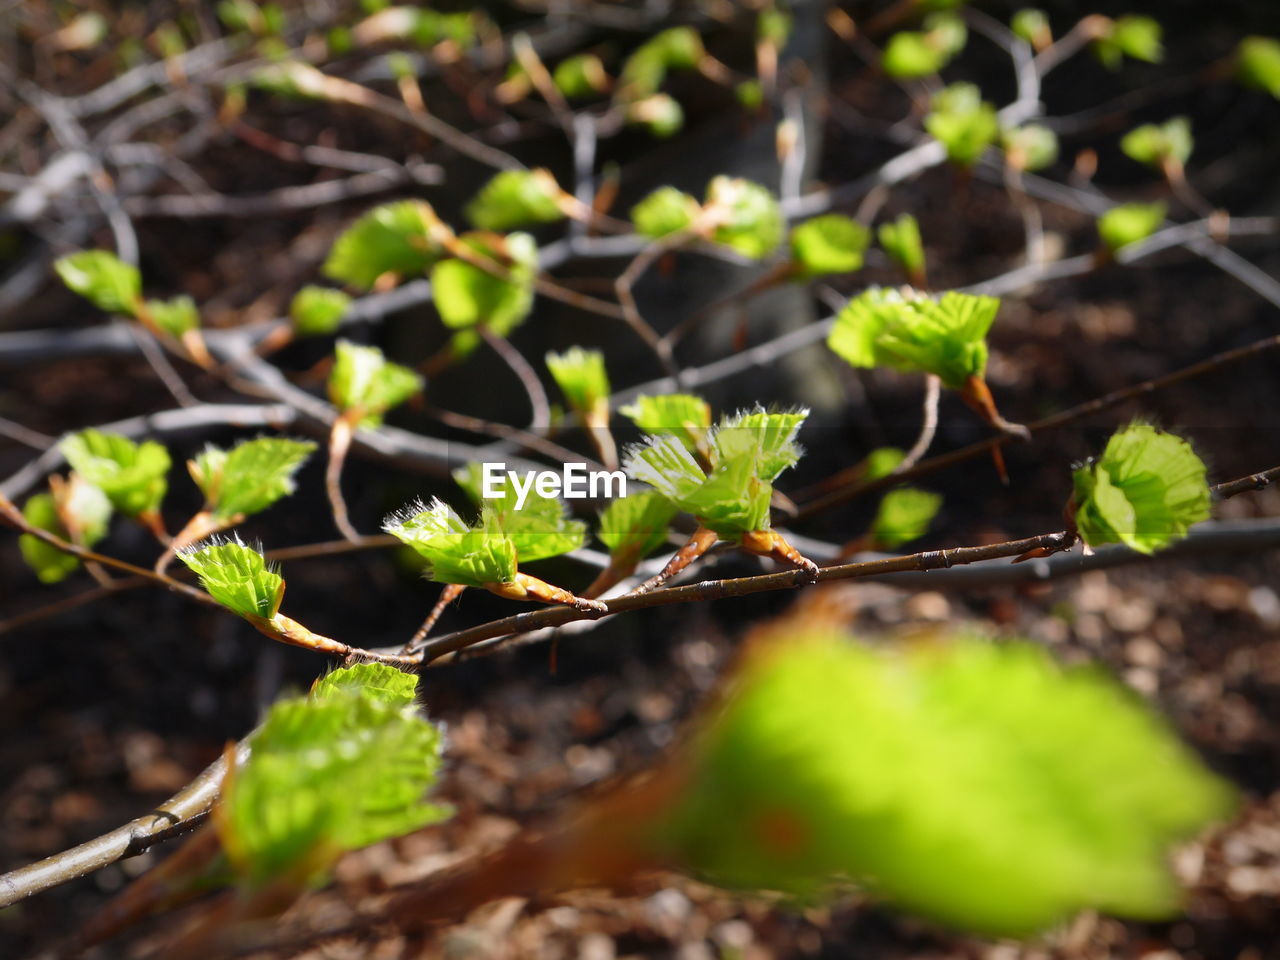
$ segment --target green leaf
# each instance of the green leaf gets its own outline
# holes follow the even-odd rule
[[[507,272],[507,279],[461,260],[449,259],[436,264],[431,273],[434,302],[445,326],[461,330],[483,324],[498,335],[506,335],[526,318],[532,307],[534,296],[533,286],[537,267],[537,249],[533,238],[524,233],[514,233],[503,236],[487,233],[468,233],[459,240],[480,255],[493,261]]]
[[[1210,517],[1210,496],[1204,464],[1185,440],[1144,423],[1135,423],[1113,434],[1101,457],[1075,469],[1073,478],[1077,528],[1088,546],[1119,542],[1148,555],[1187,535],[1188,527]]]
[[[670,394],[658,396],[640,395],[630,404],[620,408],[619,413],[631,419],[640,430],[647,434],[675,436],[689,451],[696,451],[705,440],[711,425],[711,408],[703,398],[688,394]]]
[[[712,442],[717,462],[731,459],[746,454],[754,458],[755,464],[754,472],[760,479],[770,482],[786,469],[798,462],[804,450],[794,441],[809,411],[804,408],[792,411],[768,412],[758,406],[755,411],[742,411],[723,418],[712,433]]]
[[[924,124],[927,131],[945,146],[949,161],[963,167],[972,166],[999,135],[999,123],[994,106],[981,100],[979,89],[971,83],[954,84],[935,95],[932,101],[932,112],[925,117]]]
[[[886,75],[900,79],[910,79],[928,76],[936,73],[949,63],[951,59],[963,49],[967,40],[967,33],[963,20],[951,13],[934,13],[925,19],[923,32],[905,31],[894,34],[890,39],[883,54],[881,66]]]
[[[924,535],[941,505],[942,499],[939,495],[910,487],[904,487],[889,492],[881,499],[870,535],[876,543],[886,549],[895,549]]]
[[[545,361],[549,371],[570,405],[585,417],[597,416],[602,412],[607,421],[609,397],[611,390],[602,352],[595,350],[587,350],[576,346],[561,354],[550,352],[546,354]]]
[[[690,69],[696,67],[705,54],[700,35],[691,27],[674,27],[659,32],[635,50],[623,64],[619,81],[619,95],[625,100],[641,99],[656,93],[663,82],[669,69]]]
[[[739,82],[733,90],[739,103],[748,110],[754,111],[759,110],[764,101],[763,87],[758,80],[750,79]]]
[[[904,213],[894,221],[881,224],[878,229],[877,237],[886,254],[910,276],[914,276],[925,268],[925,255],[918,223],[913,215]]]
[[[336,359],[327,385],[331,400],[342,412],[358,409],[362,412],[361,426],[375,427],[380,424],[385,413],[424,388],[424,379],[410,368],[387,361],[381,350],[375,347],[357,345],[345,340],[339,340],[336,345]]]
[[[449,810],[424,801],[424,795],[434,785],[440,766],[441,736],[435,727],[418,714],[412,699],[412,676],[396,682],[388,675],[389,667],[361,665],[332,673],[318,683],[311,697],[286,698],[275,703],[252,740],[250,758],[230,777],[215,820],[221,842],[241,884],[255,890],[283,880],[305,886],[322,883],[337,855],[447,818]]]
[[[104,433],[90,429],[66,436],[60,443],[60,450],[71,465],[86,481],[102,490],[117,510],[130,517],[157,511],[167,489],[167,474],[171,461],[165,446],[151,440],[138,444],[121,435]]]
[[[588,98],[601,93],[608,88],[609,78],[599,57],[594,54],[578,54],[559,61],[552,74],[553,83],[565,98],[572,100]]]
[[[625,112],[625,119],[629,125],[646,127],[649,133],[656,138],[665,139],[675,134],[682,128],[684,121],[684,112],[678,101],[666,93],[655,93],[642,99],[628,101]]]
[[[723,418],[711,436],[711,473],[707,472],[677,435],[649,436],[626,451],[623,468],[635,479],[651,486],[681,510],[694,514],[704,525],[726,539],[735,539],[748,532],[770,529],[769,509],[774,478],[797,461],[802,452],[793,440],[808,410],[770,414],[758,409]]]
[[[865,481],[870,482],[893,473],[906,457],[902,449],[891,447],[882,447],[874,450],[861,461],[862,477]]]
[[[553,222],[563,219],[565,215],[557,203],[562,191],[550,171],[540,168],[533,170],[506,170],[494,175],[466,208],[466,216],[473,225],[483,230],[504,231],[521,226]]]
[[[471,528],[443,501],[435,498],[428,506],[418,503],[386,518],[382,529],[412,548],[427,562],[426,575],[434,581],[476,587],[514,581],[517,570],[516,545],[501,529],[494,511],[484,510],[477,527]]]
[[[1173,162],[1180,166],[1184,166],[1194,146],[1189,120],[1186,116],[1177,116],[1160,125],[1147,124],[1128,132],[1121,140],[1121,149],[1129,158],[1160,171],[1166,162]]]
[[[60,258],[54,264],[55,270],[68,288],[106,312],[134,315],[141,297],[141,277],[137,268],[124,262],[107,250],[80,251]]]
[[[200,327],[200,317],[195,302],[191,297],[183,295],[167,301],[157,300],[146,300],[145,309],[157,327],[176,339],[181,339],[184,334]]]
[[[410,707],[416,703],[418,676],[381,663],[360,663],[348,668],[336,669],[326,674],[314,683],[309,695],[312,700],[317,701],[354,692],[364,697],[399,708]]]
[[[586,525],[582,522],[569,519],[565,504],[558,497],[541,495],[533,486],[528,487],[522,502],[518,492],[507,476],[502,476],[496,485],[499,492],[498,498],[486,498],[484,494],[482,465],[476,461],[452,472],[454,479],[476,505],[482,507],[482,520],[490,521],[513,545],[517,562],[526,563],[560,555],[580,548],[586,540]]]
[[[729,247],[744,256],[753,259],[760,259],[772,253],[783,239],[784,220],[778,202],[772,193],[758,184],[745,179],[717,176],[708,184],[705,208],[712,212],[715,224],[710,237],[712,241]]]
[[[22,534],[19,538],[19,548],[24,561],[42,583],[51,584],[61,582],[81,565],[79,559],[52,546],[29,534]],[[23,508],[23,518],[32,526],[51,533],[65,540],[70,539],[68,531],[63,525],[53,496],[48,493],[38,493],[28,499]]]
[[[308,285],[299,290],[290,303],[289,315],[294,331],[300,336],[323,336],[333,334],[339,329],[341,321],[351,305],[351,297],[341,290],[312,285]]]
[[[204,589],[218,602],[241,617],[271,620],[277,613],[286,587],[283,578],[269,566],[261,553],[237,540],[215,539],[179,550],[177,555],[199,578]]]
[[[211,447],[189,464],[194,479],[205,495],[208,507],[219,522],[226,523],[260,512],[295,490],[294,475],[316,447],[316,443],[272,437],[261,437],[241,442],[228,452]]]
[[[911,297],[896,289],[872,287],[849,302],[838,317],[827,342],[830,348],[853,366],[868,368],[882,366],[936,374],[950,389],[962,389],[970,377],[984,375],[988,354],[985,337],[998,312],[1000,301],[996,298],[948,292],[936,299],[917,294]]]
[[[1007,161],[1018,170],[1033,171],[1042,169],[1057,161],[1059,147],[1056,134],[1048,128],[1040,125],[1030,124],[1004,132],[1001,138]]]
[[[945,923],[993,936],[1027,937],[1087,907],[1142,919],[1166,918],[1179,909],[1179,891],[1168,865],[1169,848],[1232,813],[1233,790],[1209,772],[1148,707],[1096,667],[1062,667],[1032,643],[997,644],[972,637],[888,647],[859,644],[833,630],[788,628],[763,641],[748,657],[726,701],[706,720],[687,763],[689,782],[658,839],[669,855],[722,886],[783,891],[809,898],[846,879],[899,906]]]
[[[1016,11],[1011,20],[1011,30],[1020,38],[1037,50],[1041,50],[1053,42],[1053,38],[1050,23],[1047,15],[1043,10],[1032,8],[1027,8]]]
[[[370,290],[383,275],[394,275],[397,279],[421,275],[445,254],[438,238],[448,229],[440,221],[431,206],[424,202],[406,200],[375,207],[366,213],[338,237],[323,267],[325,276],[361,290]]]
[[[1149,17],[1133,15],[1127,15],[1110,22],[1108,31],[1092,43],[1093,53],[1103,65],[1112,70],[1118,69],[1125,56],[1151,63],[1158,63],[1163,59],[1162,32],[1159,22]]]
[[[812,277],[856,271],[862,267],[865,252],[870,242],[870,232],[866,227],[849,217],[839,214],[827,214],[809,220],[792,228],[790,239],[792,261],[799,265],[803,276]]]
[[[613,556],[637,561],[665,545],[667,540],[668,525],[678,510],[668,498],[655,491],[643,491],[613,500],[600,515],[597,536]]]
[[[1146,239],[1160,227],[1166,215],[1166,206],[1158,202],[1150,204],[1137,203],[1120,205],[1110,209],[1097,220],[1097,229],[1101,240],[1108,249],[1114,252],[1126,246]]]
[[[631,218],[638,233],[646,237],[657,239],[692,228],[701,211],[701,206],[695,198],[671,186],[665,186],[653,191],[631,210]]]
[[[1239,44],[1236,51],[1236,77],[1245,86],[1263,90],[1280,100],[1280,40],[1271,37],[1257,36],[1250,36],[1243,39]]]
[[[794,16],[775,6],[767,6],[760,10],[757,20],[757,39],[779,49],[785,46],[793,28]]]

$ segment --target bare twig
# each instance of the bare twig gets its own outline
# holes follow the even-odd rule
[[[516,376],[525,391],[531,410],[531,420],[529,432],[540,437],[545,437],[550,428],[550,404],[544,388],[537,374],[522,354],[503,337],[482,324],[477,329],[487,345],[491,348]]]

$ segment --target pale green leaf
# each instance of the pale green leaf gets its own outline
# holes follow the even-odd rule
[[[579,54],[566,58],[557,64],[552,74],[553,82],[562,95],[571,100],[587,98],[603,92],[608,88],[609,78],[599,57],[594,54]]]
[[[61,582],[81,565],[79,559],[52,546],[29,534],[22,534],[19,538],[19,548],[24,561],[42,583],[51,584]],[[69,539],[69,534],[59,517],[53,496],[48,493],[37,493],[27,500],[23,508],[23,517],[31,526],[51,533],[63,539]]]
[[[631,210],[631,218],[638,233],[652,239],[658,239],[691,228],[702,210],[701,206],[695,198],[670,185],[653,191]]]
[[[588,350],[576,346],[561,354],[550,352],[546,354],[545,361],[553,378],[571,406],[585,416],[597,413],[602,409],[607,416],[608,401],[611,391],[602,351]]]
[[[192,465],[193,476],[205,494],[209,508],[217,520],[225,522],[260,512],[281,498],[295,491],[294,475],[317,445],[312,442],[270,437],[262,437],[241,442],[228,452],[207,449]]]
[[[933,96],[932,111],[925,117],[924,124],[927,131],[945,146],[949,161],[963,167],[972,166],[999,135],[999,123],[994,106],[981,100],[978,88],[970,84],[959,82]]]
[[[350,307],[351,297],[341,290],[311,285],[302,288],[292,299],[289,309],[289,318],[296,333],[300,336],[319,336],[330,335],[338,330],[342,319]]]
[[[533,170],[506,170],[498,173],[487,183],[466,208],[466,217],[477,228],[493,231],[504,231],[522,226],[554,222],[565,217],[557,202],[562,192],[551,173],[542,168]]]
[[[494,234],[469,233],[459,239],[482,257],[493,261],[504,276],[458,259],[444,260],[434,266],[431,275],[434,302],[445,326],[457,329],[483,325],[499,335],[506,335],[527,317],[533,305],[537,257],[536,244],[528,234],[515,233],[502,237]]]
[[[796,226],[791,231],[790,242],[792,259],[800,268],[803,276],[812,277],[856,271],[862,267],[865,252],[870,242],[870,233],[866,227],[849,217],[839,214],[828,214],[814,218]]]
[[[157,510],[167,490],[167,473],[170,466],[170,457],[164,446],[151,440],[138,444],[121,435],[102,433],[92,428],[67,436],[60,443],[60,450],[74,469],[87,481],[103,491],[116,509],[127,516],[134,517]]]
[[[1191,154],[1193,143],[1189,119],[1184,116],[1176,116],[1160,125],[1149,124],[1141,126],[1127,133],[1121,140],[1121,150],[1133,160],[1159,170],[1168,162],[1183,166]]]
[[[902,214],[894,221],[884,223],[879,226],[877,236],[880,244],[887,255],[907,272],[909,276],[913,276],[924,269],[925,263],[924,250],[917,220],[911,214]]]
[[[415,550],[427,563],[426,575],[437,582],[476,587],[513,581],[517,570],[516,546],[511,537],[502,531],[493,512],[486,509],[476,527],[470,527],[446,504],[436,498],[428,505],[417,504],[387,518],[382,529]]]
[[[1159,23],[1150,17],[1134,15],[1127,15],[1110,22],[1108,31],[1093,42],[1092,48],[1095,55],[1108,69],[1117,70],[1125,56],[1150,63],[1158,63],[1163,59],[1162,30]]]
[[[1002,145],[1009,163],[1019,170],[1032,171],[1043,169],[1056,161],[1059,148],[1057,137],[1053,131],[1041,125],[1029,124],[1015,129],[1005,131],[1002,135]]]
[[[656,93],[641,99],[627,102],[624,116],[629,125],[646,127],[651,135],[661,139],[672,136],[682,128],[684,121],[684,112],[678,101],[666,93]]]
[[[1157,202],[1150,204],[1135,203],[1119,205],[1108,210],[1097,220],[1097,229],[1104,246],[1113,252],[1133,243],[1139,242],[1147,238],[1159,228],[1165,219],[1166,209],[1165,204]]]
[[[1249,36],[1240,41],[1236,51],[1236,75],[1240,82],[1246,86],[1263,90],[1280,100],[1280,41],[1273,37],[1257,36]]]
[[[941,505],[942,499],[939,495],[911,487],[904,487],[889,492],[881,500],[871,530],[871,536],[876,544],[886,549],[895,549],[924,535]]]
[[[177,557],[198,576],[203,587],[219,603],[242,617],[271,620],[277,613],[286,587],[282,577],[269,566],[261,553],[237,540],[213,539],[178,551]]]
[[[1170,848],[1232,812],[1233,792],[1203,767],[1154,712],[1094,667],[1063,668],[1031,643],[998,645],[974,638],[874,648],[812,627],[806,634],[787,628],[747,659],[727,699],[705,723],[688,763],[689,781],[661,838],[669,855],[721,885],[744,889],[772,889],[810,897],[841,881],[852,881],[895,904],[948,924],[995,936],[1027,936],[1090,908],[1142,919],[1167,918],[1179,909],[1179,891],[1168,864]]]
[[[613,500],[600,515],[597,535],[613,557],[623,557],[629,560],[638,560],[663,546],[667,540],[668,525],[677,511],[669,499],[656,491],[643,491]]]
[[[629,418],[645,433],[657,435],[671,435],[677,438],[691,451],[696,451],[705,440],[711,425],[711,408],[702,398],[688,394],[669,394],[656,396],[640,395],[631,403],[620,408],[619,413]]]
[[[361,290],[370,290],[381,276],[392,274],[398,279],[422,275],[445,254],[437,236],[443,227],[430,206],[424,202],[406,200],[375,207],[361,217],[337,238],[323,267],[326,276]]]
[[[191,297],[183,295],[166,301],[158,300],[148,300],[145,304],[145,309],[157,327],[176,339],[181,339],[184,334],[200,327],[200,317],[195,302]]]
[[[1037,50],[1041,50],[1053,41],[1052,31],[1047,14],[1043,10],[1032,8],[1017,10],[1011,19],[1010,26],[1013,33]]]
[[[54,264],[55,270],[68,288],[106,312],[134,315],[141,296],[141,277],[137,268],[120,260],[116,255],[104,250],[91,250],[60,257]]]
[[[744,256],[753,259],[761,259],[774,251],[782,240],[784,225],[784,218],[775,196],[763,186],[745,179],[718,175],[708,184],[705,208],[712,212],[715,225],[709,237],[712,241],[729,247]]]
[[[410,707],[416,703],[418,674],[404,672],[387,664],[377,663],[359,663],[347,668],[336,669],[326,674],[314,683],[309,695],[312,700],[322,700],[334,695],[355,691],[365,697],[397,707]]]
[[[336,358],[328,383],[329,396],[334,404],[343,411],[359,409],[363,415],[361,426],[374,427],[380,424],[386,412],[405,401],[423,388],[425,380],[418,374],[409,368],[387,361],[381,350],[372,346],[357,345],[340,339],[336,346]]]

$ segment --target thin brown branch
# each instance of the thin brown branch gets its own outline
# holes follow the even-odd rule
[[[528,432],[541,437],[546,435],[550,428],[550,404],[545,390],[536,372],[520,352],[507,340],[482,324],[476,328],[484,341],[515,375],[523,387],[531,408],[531,420]]]

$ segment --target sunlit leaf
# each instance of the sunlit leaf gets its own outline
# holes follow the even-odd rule
[[[701,211],[701,206],[695,198],[670,185],[653,191],[631,210],[631,218],[638,233],[653,240],[691,228]]]
[[[564,218],[564,214],[557,202],[562,191],[549,171],[541,168],[533,170],[504,170],[492,177],[466,208],[466,216],[475,227],[491,231],[503,231],[522,226],[553,222]]]
[[[336,346],[336,358],[328,383],[329,396],[336,407],[344,411],[358,410],[362,413],[361,425],[371,427],[379,425],[386,412],[402,403],[423,388],[424,380],[419,374],[404,366],[387,361],[381,350],[372,346],[357,345],[340,339]]]
[[[179,340],[185,334],[200,327],[200,316],[194,300],[185,294],[166,301],[158,300],[149,300],[145,302],[145,309],[157,328]]]
[[[1236,51],[1236,75],[1240,82],[1246,86],[1264,90],[1277,99],[1280,99],[1280,41],[1272,37],[1250,36],[1243,39],[1239,44]]]
[[[537,249],[532,237],[524,233],[514,233],[504,236],[486,233],[468,233],[458,239],[480,257],[493,262],[503,276],[459,259],[444,260],[434,266],[431,273],[434,302],[445,325],[454,328],[466,328],[483,325],[500,335],[505,335],[526,318],[532,307],[534,297],[533,286],[537,265]]]
[[[1040,50],[1052,43],[1053,39],[1051,27],[1047,14],[1043,10],[1032,8],[1017,10],[1011,19],[1010,27],[1014,34],[1032,46],[1035,50]]]
[[[1176,116],[1160,125],[1149,124],[1141,126],[1127,133],[1121,140],[1121,150],[1133,160],[1159,170],[1167,163],[1171,162],[1183,167],[1193,150],[1193,141],[1189,119],[1184,116]]]
[[[708,184],[705,207],[713,213],[715,225],[711,232],[710,239],[752,259],[761,259],[774,251],[782,240],[784,220],[776,198],[771,192],[758,184],[745,179],[717,176]]]
[[[442,231],[447,231],[426,202],[405,200],[379,206],[364,214],[336,240],[323,267],[326,276],[361,290],[370,290],[383,275],[392,275],[398,279],[422,275],[445,254],[439,239]]]
[[[511,537],[503,532],[493,511],[485,508],[476,527],[469,527],[453,509],[439,499],[434,499],[429,505],[415,504],[385,519],[383,530],[412,548],[427,562],[426,575],[437,582],[482,587],[492,583],[507,583],[515,579],[517,568],[516,546]]]
[[[676,437],[689,451],[696,451],[706,437],[711,425],[712,414],[709,404],[701,398],[691,394],[669,394],[660,396],[640,395],[631,403],[619,408],[619,412],[633,421],[644,433],[656,435],[670,435]]]
[[[660,139],[672,136],[682,128],[684,121],[684,112],[678,101],[666,93],[655,93],[642,99],[632,100],[627,103],[624,116],[628,125],[645,127],[651,135]]]
[[[179,550],[177,557],[198,576],[203,587],[215,600],[231,611],[243,617],[269,620],[277,614],[285,589],[283,578],[269,566],[261,553],[237,540],[214,539]]]
[[[945,146],[949,161],[967,168],[973,165],[996,139],[999,133],[999,123],[994,106],[981,100],[979,89],[972,84],[957,83],[934,95],[931,103],[932,111],[925,117],[924,124],[927,131]]]
[[[613,556],[637,560],[660,548],[666,543],[669,524],[677,511],[673,503],[666,497],[655,491],[642,491],[611,501],[600,515],[597,536]]]
[[[1210,517],[1210,496],[1204,465],[1187,441],[1143,423],[1135,423],[1113,434],[1102,456],[1074,470],[1075,522],[1084,541],[1092,547],[1107,543],[1122,543],[1140,552],[1150,554],[1185,536],[1189,527]]]
[[[165,446],[150,440],[138,444],[121,435],[88,429],[68,436],[60,442],[60,450],[74,469],[87,481],[103,491],[116,509],[127,516],[134,517],[157,510],[167,490],[167,474],[171,461]]]
[[[1009,163],[1018,170],[1033,171],[1043,169],[1056,161],[1059,148],[1056,134],[1048,128],[1040,125],[1029,124],[1010,130],[1006,130],[1002,135],[1002,145]]]
[[[141,293],[141,277],[137,268],[120,260],[115,254],[101,250],[90,250],[67,255],[54,262],[54,269],[67,287],[106,312],[133,315],[140,301]]]
[[[1146,239],[1160,227],[1166,215],[1166,206],[1158,202],[1150,204],[1123,204],[1110,209],[1097,220],[1097,230],[1104,245],[1113,252],[1133,243]]]
[[[842,881],[852,881],[897,905],[952,925],[996,936],[1027,936],[1088,907],[1148,920],[1166,917],[1178,910],[1180,893],[1167,863],[1169,848],[1232,812],[1233,792],[1203,767],[1152,711],[1095,667],[1062,668],[1034,644],[996,644],[971,637],[885,648],[862,645],[832,630],[780,628],[747,659],[725,703],[706,721],[686,766],[689,783],[661,837],[670,855],[721,885],[813,896]]]
[[[338,330],[342,319],[350,307],[351,297],[339,289],[309,285],[302,288],[292,299],[289,309],[289,317],[295,331],[300,336],[319,336],[330,335]]]
[[[552,74],[553,82],[562,95],[571,100],[587,98],[605,91],[609,84],[609,77],[599,57],[594,54],[579,54],[566,58],[557,64]]]
[[[849,217],[839,214],[827,214],[804,222],[794,227],[790,235],[791,257],[806,278],[855,271],[862,267],[865,252],[870,242],[870,232],[866,227]]]
[[[924,535],[941,505],[942,499],[939,495],[911,487],[904,487],[889,492],[881,499],[870,535],[876,544],[886,549],[895,549]]]
[[[273,437],[261,437],[241,442],[228,452],[209,447],[189,465],[193,478],[204,494],[215,519],[223,523],[260,512],[281,498],[295,491],[294,475],[317,445],[312,442]]]
[[[1158,63],[1163,59],[1162,30],[1159,23],[1150,17],[1134,15],[1128,15],[1109,22],[1107,32],[1093,41],[1092,48],[1095,55],[1108,69],[1115,70],[1119,68],[1125,56],[1150,63]]]
[[[497,529],[513,543],[518,563],[525,563],[560,555],[582,547],[586,537],[586,523],[570,519],[564,502],[556,496],[542,496],[532,484],[526,489],[523,498],[508,476],[502,474],[493,485],[498,496],[490,498],[485,496],[482,464],[473,462],[452,472],[454,479],[474,503],[490,516]]]
[[[52,546],[30,534],[22,534],[19,538],[19,548],[24,561],[42,583],[51,584],[61,582],[81,565],[79,559]],[[53,496],[48,493],[37,493],[27,500],[23,508],[23,517],[32,527],[52,533],[63,539],[69,539],[69,534],[59,517]]]
[[[924,269],[925,261],[924,250],[917,220],[910,214],[902,214],[896,220],[881,224],[878,229],[877,238],[885,253],[910,276],[915,276]]]

